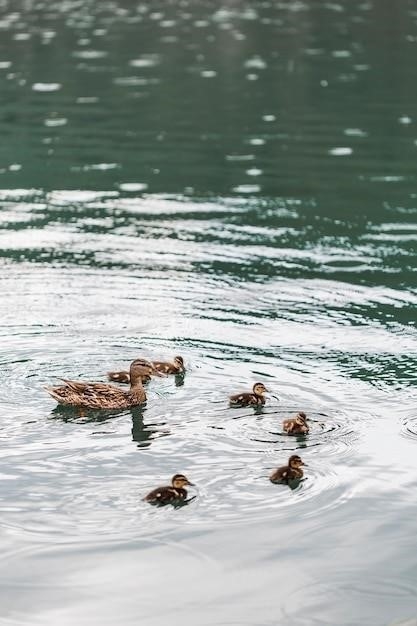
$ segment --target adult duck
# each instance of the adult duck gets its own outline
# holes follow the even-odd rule
[[[163,376],[150,362],[143,359],[137,359],[131,363],[130,370],[130,389],[126,391],[110,384],[78,381],[63,379],[64,385],[49,387],[45,387],[46,391],[60,404],[96,409],[124,409],[140,405],[146,401],[146,396],[141,377],[154,375],[162,377]]]

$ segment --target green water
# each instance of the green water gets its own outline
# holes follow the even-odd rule
[[[6,626],[164,625],[170,622],[193,626],[413,626],[417,617],[417,561],[415,546],[417,462],[417,355],[416,304],[417,6],[417,2],[169,2],[3,0],[0,4],[0,328],[0,624]],[[124,369],[135,357],[169,358],[181,353],[188,369],[183,381],[152,379],[146,406],[110,415],[61,410],[42,388],[62,377],[104,381],[107,370]],[[176,472],[184,472],[196,484],[194,501],[179,509],[150,507],[140,498]],[[295,451],[307,462],[306,479],[294,490],[268,482],[268,475]],[[249,388],[259,379],[272,390],[263,411],[228,408],[227,396]],[[314,421],[308,438],[290,438],[282,432],[282,419],[302,410]]]

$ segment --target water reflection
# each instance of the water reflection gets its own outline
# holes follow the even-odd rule
[[[165,437],[171,435],[171,430],[167,424],[159,423],[144,423],[144,416],[142,411],[137,409],[136,411],[131,410],[132,418],[132,428],[131,430],[132,440],[138,444],[138,448],[145,448],[149,447],[154,439],[161,437]]]
[[[50,418],[53,419],[59,419],[65,422],[89,423],[94,422],[106,422],[112,419],[119,417],[125,413],[118,410],[95,410],[84,407],[58,405],[51,411]]]

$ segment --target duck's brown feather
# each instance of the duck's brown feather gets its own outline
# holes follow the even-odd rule
[[[156,488],[149,493],[143,499],[148,502],[153,503],[162,503],[160,504],[171,503],[177,501],[185,500],[187,496],[187,491],[183,488],[175,488],[172,486],[161,486],[163,487]]]
[[[174,362],[156,361],[152,361],[152,363],[157,370],[163,373],[168,374],[177,374],[182,373],[185,371],[183,366],[179,365]]]
[[[289,434],[309,434],[309,428],[307,424],[300,425],[294,418],[284,420],[283,425],[283,430]]]
[[[50,387],[45,387],[46,391],[61,404],[86,407],[94,409],[120,409],[132,407],[147,401],[145,392],[141,386],[136,387],[126,392],[112,385],[104,383],[94,383],[68,380],[62,379],[65,385]]]
[[[163,374],[179,374],[185,371],[184,367],[177,364],[173,362],[157,361],[153,361],[151,362],[155,369]],[[108,379],[115,382],[124,383],[130,383],[130,375],[128,371],[115,371],[113,372],[108,372]],[[143,383],[150,381],[150,377],[146,376],[141,379]]]
[[[114,371],[116,372],[108,372],[107,375],[109,380],[112,381],[120,383],[126,383],[126,384],[130,383],[130,373],[127,371],[118,371],[120,372]]]
[[[235,405],[243,406],[254,405],[261,405],[265,404],[265,399],[262,395],[258,395],[254,393],[250,393],[246,392],[246,393],[237,394],[230,396],[229,400],[230,404]]]
[[[303,470],[300,468],[292,468],[289,466],[284,466],[276,469],[270,476],[270,481],[275,482],[283,481],[288,482],[289,480],[293,480],[298,479],[303,477]]]

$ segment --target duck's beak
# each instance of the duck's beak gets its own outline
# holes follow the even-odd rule
[[[306,464],[306,463],[302,461],[301,464],[302,465],[304,466],[308,466],[308,464]]]
[[[195,486],[195,484],[191,482],[187,479],[187,485],[191,486]]]

